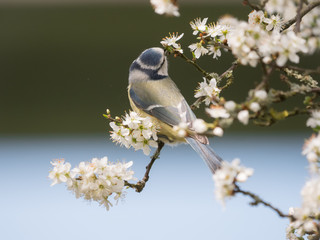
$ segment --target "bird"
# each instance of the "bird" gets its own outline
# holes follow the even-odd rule
[[[166,143],[188,143],[201,157],[207,165],[213,174],[221,167],[222,160],[209,145],[209,141],[207,137],[196,133],[192,128],[192,124],[197,118],[193,112],[178,88],[168,74],[168,62],[165,50],[158,47],[153,47],[145,50],[133,61],[129,69],[128,88],[128,97],[132,109],[142,117],[150,117],[155,125],[160,127],[158,134],[159,139]],[[173,130],[174,126],[178,126],[181,122],[187,124],[188,128],[186,137],[181,137]]]

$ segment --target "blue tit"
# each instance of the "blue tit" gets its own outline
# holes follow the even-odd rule
[[[164,50],[160,48],[149,48],[142,52],[140,56],[131,64],[129,71],[129,78],[128,95],[131,107],[136,112],[143,117],[149,116],[156,125],[160,127],[158,136],[161,141],[174,143],[187,142],[200,155],[213,173],[220,167],[222,159],[209,147],[209,142],[206,136],[197,134],[192,128],[192,124],[196,117],[177,87],[168,75],[168,65]],[[182,122],[186,123],[189,127],[187,137],[179,137],[175,131],[172,128]]]

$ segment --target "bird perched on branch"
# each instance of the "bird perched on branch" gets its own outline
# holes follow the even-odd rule
[[[203,159],[213,173],[220,167],[222,159],[216,155],[214,151],[210,148],[208,138],[195,132],[192,127],[193,122],[196,120],[196,116],[191,109],[175,84],[168,75],[168,63],[163,49],[159,48],[149,48],[142,52],[138,58],[131,64],[129,71],[129,79],[128,94],[130,103],[133,110],[143,117],[150,116],[154,123],[160,127],[158,136],[162,141],[172,143],[187,142]],[[173,128],[181,123],[185,123],[188,127],[186,136],[180,137]]]

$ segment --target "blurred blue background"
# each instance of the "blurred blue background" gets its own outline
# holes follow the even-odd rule
[[[88,161],[94,157],[108,156],[110,161],[134,161],[133,169],[136,177],[141,178],[149,159],[140,151],[127,150],[109,143],[106,136],[78,136],[74,137],[12,137],[0,139],[1,177],[0,187],[2,196],[0,202],[0,239],[42,240],[69,239],[152,239],[156,240],[169,239],[223,239],[227,240],[240,239],[285,239],[285,231],[288,221],[280,218],[272,211],[262,206],[252,207],[248,205],[250,198],[238,196],[227,201],[225,209],[214,199],[214,185],[208,169],[202,161],[190,147],[184,145],[173,148],[166,146],[151,171],[151,177],[144,190],[139,194],[128,188],[125,200],[107,211],[95,202],[88,202],[74,197],[63,184],[50,187],[50,182],[47,177],[50,166],[49,161],[56,158],[64,158],[74,166],[81,161]],[[242,188],[256,193],[285,212],[292,206],[300,206],[300,190],[307,177],[306,161],[301,155],[301,146],[306,134],[268,135],[250,135],[239,134],[217,139],[213,145],[216,151],[225,159],[229,161],[238,156],[244,165],[255,169],[254,175],[245,183],[241,184]]]
[[[126,90],[129,64],[147,47],[159,46],[162,38],[172,32],[186,33],[181,41],[186,53],[188,44],[196,41],[188,23],[196,17],[209,17],[209,21],[214,21],[227,12],[245,20],[250,10],[239,3],[227,5],[215,1],[210,4],[185,4],[181,0],[181,18],[168,18],[154,14],[147,0],[140,3],[121,1],[111,4],[97,0],[95,5],[84,2],[80,4],[43,4],[40,0],[41,4],[21,4],[0,0],[0,28],[1,32],[0,57],[0,164],[1,191],[0,206],[0,239],[26,240],[115,238],[120,239],[231,239],[284,239],[287,220],[280,219],[274,212],[261,206],[257,207],[248,206],[249,199],[240,195],[228,201],[224,210],[214,198],[214,184],[207,168],[200,158],[187,146],[165,147],[151,172],[151,178],[143,192],[139,194],[129,189],[125,201],[115,206],[108,212],[94,202],[90,203],[77,199],[61,185],[51,187],[47,177],[52,159],[63,158],[75,165],[82,161],[88,161],[94,157],[108,156],[111,161],[123,160],[134,161],[133,169],[138,179],[142,177],[149,159],[140,151],[136,152],[119,147],[109,141],[108,124],[102,116],[106,108],[110,108],[112,113],[119,115],[129,108]],[[298,206],[300,202],[299,192],[307,177],[306,160],[301,155],[301,148],[310,131],[305,129],[306,115],[278,123],[270,128],[246,127],[238,124],[227,130],[224,138],[215,138],[211,143],[218,154],[229,161],[238,156],[244,165],[255,169],[255,174],[242,187],[258,194],[286,212],[290,206]],[[181,60],[170,56],[170,73],[189,103],[194,102],[193,91],[202,77],[197,71]],[[247,96],[247,89],[252,88],[259,80],[260,69],[249,69],[245,67],[235,70],[236,82],[222,93],[225,98],[241,101]],[[231,54],[224,54],[220,61],[200,59],[199,63],[207,69],[220,73],[226,70],[232,60]],[[319,55],[302,59],[302,64],[312,68],[318,64]],[[298,104],[301,100],[298,96],[286,105],[280,104],[274,107],[280,109]],[[195,114],[208,120],[202,108]],[[275,83],[279,88],[284,87],[279,83]]]

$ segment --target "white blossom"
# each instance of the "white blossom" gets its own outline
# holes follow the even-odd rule
[[[225,101],[224,107],[228,112],[232,112],[235,111],[236,107],[236,103],[233,101],[227,101],[226,103]]]
[[[225,162],[227,161],[222,162],[222,164],[221,168],[217,170],[213,176],[213,179],[215,183],[215,195],[218,201],[219,200],[224,206],[225,200],[225,199],[234,195],[235,185],[236,182],[245,182],[253,173],[253,169],[240,166],[240,160],[238,159],[234,159],[231,163]]]
[[[226,29],[226,26],[221,25],[219,24],[215,25],[213,24],[209,24],[207,27],[206,33],[207,33],[206,37],[209,36],[213,38],[214,38],[224,35],[223,31],[227,30]]]
[[[281,67],[285,65],[288,60],[295,63],[299,63],[299,57],[296,53],[303,52],[305,53],[309,51],[306,45],[306,41],[302,38],[298,36],[292,31],[289,31],[284,34],[282,34],[279,43],[278,43],[276,48],[275,48],[279,55],[276,61],[277,65]]]
[[[249,17],[248,19],[248,23],[252,25],[259,24],[261,24],[262,23],[264,19],[264,15],[263,11],[260,10],[260,11],[253,10],[248,16]]]
[[[265,9],[270,15],[276,13],[280,14],[284,19],[286,21],[294,17],[297,11],[297,8],[294,1],[290,0],[271,0],[267,2],[265,6]]]
[[[266,30],[269,31],[274,30],[272,31],[280,32],[282,28],[283,24],[283,20],[282,19],[279,15],[273,15],[269,18],[265,18],[264,21],[266,24],[267,22]]]
[[[260,104],[256,102],[252,102],[249,107],[251,111],[256,112],[257,112],[261,109]]]
[[[213,118],[229,118],[230,116],[230,115],[225,108],[218,106],[211,106],[211,108],[206,108],[206,112]]]
[[[264,90],[258,90],[254,92],[254,96],[259,100],[263,101],[267,99],[268,95],[266,91]]]
[[[125,192],[123,192],[125,185],[125,181],[136,180],[133,176],[134,172],[128,169],[133,165],[132,161],[127,163],[109,163],[107,156],[100,159],[94,158],[89,162],[81,162],[78,167],[71,169],[70,163],[64,163],[64,161],[58,161],[50,163],[55,167],[50,171],[49,178],[54,182],[50,185],[53,185],[57,183],[66,182],[68,189],[74,193],[77,198],[81,197],[87,200],[92,200],[97,201],[100,205],[104,205],[108,211],[111,204],[109,197],[113,194],[115,200],[124,197]],[[61,179],[59,175],[64,175],[67,179]]]
[[[196,20],[190,22],[190,24],[191,28],[195,31],[193,31],[193,35],[195,35],[199,33],[197,32],[202,32],[206,31],[207,27],[206,23],[208,19],[209,18],[204,18],[202,21],[201,18],[199,18],[195,19]]]
[[[181,49],[181,45],[176,42],[178,41],[182,38],[184,34],[183,33],[179,35],[177,34],[179,33],[174,34],[174,33],[172,34],[168,34],[171,36],[167,37],[163,38],[164,39],[160,42],[166,49],[169,45],[170,46],[174,49],[173,50],[178,52],[183,53],[183,50]]]
[[[301,195],[303,200],[302,205],[303,208],[307,208],[309,211],[311,216],[312,215],[316,215],[320,213],[320,176],[317,176],[307,181],[305,185],[301,191]]]
[[[309,163],[309,169],[311,173],[316,173],[316,174],[320,173],[319,168],[318,162],[320,155],[320,137],[319,133],[318,135],[313,134],[307,141],[306,139],[303,149],[302,154],[305,155]]]
[[[192,127],[196,132],[201,134],[202,133],[206,132],[208,128],[206,122],[202,119],[197,119],[193,121],[192,126]]]
[[[302,206],[299,208],[290,208],[289,213],[294,219],[290,224],[287,230],[287,239],[303,239],[304,234],[315,235],[319,234],[319,227],[318,229],[319,223],[317,217],[320,213],[320,176],[318,175],[314,177],[307,181],[301,191],[302,201]],[[309,239],[315,239],[313,238],[308,238]]]
[[[179,17],[180,15],[178,6],[175,3],[175,1],[169,0],[150,0],[150,2],[154,9],[157,14],[161,15],[165,15]]]
[[[173,131],[175,131],[179,137],[186,137],[188,132],[189,126],[188,124],[184,122],[180,122],[179,125],[173,126]]]
[[[237,117],[239,121],[245,125],[247,125],[249,121],[249,114],[248,110],[242,110],[238,113]]]
[[[306,126],[313,128],[315,128],[319,126],[320,126],[320,112],[319,110],[315,110],[311,112],[311,117],[307,119]]]
[[[222,137],[224,133],[223,129],[220,127],[215,127],[213,130],[213,134],[217,136]]]
[[[236,18],[228,14],[227,14],[225,15],[224,15],[218,19],[217,24],[224,26],[226,26],[230,29],[232,29],[238,25],[239,24],[239,20]]]
[[[221,51],[219,46],[209,45],[208,48],[209,52],[208,55],[213,55],[213,58],[216,59],[221,56]]]
[[[70,163],[64,163],[66,162],[62,159],[58,159],[51,162],[51,163],[54,168],[49,172],[49,176],[48,176],[52,181],[51,187],[52,186],[56,185],[55,184],[61,183],[63,183],[61,182],[70,184],[70,180],[74,175],[70,170],[71,166]]]
[[[251,25],[245,22],[240,22],[236,28],[227,36],[228,44],[231,48],[233,54],[238,57],[241,64],[245,65],[249,64],[250,66],[254,67],[258,64],[259,56],[256,51],[257,47],[261,45],[261,41],[263,41],[268,35],[266,31],[262,30],[260,26],[256,25]]]
[[[207,54],[210,51],[202,46],[202,41],[201,41],[197,43],[194,43],[188,46],[193,53],[194,51],[194,54],[197,59],[201,57],[200,56]]]
[[[208,83],[205,77],[204,79],[203,77],[204,81],[200,83],[198,88],[196,89],[194,97],[197,98],[204,97],[204,100],[206,105],[209,105],[214,97],[218,97],[221,90],[217,87],[217,83],[215,78],[210,79],[209,84]]]
[[[125,146],[127,148],[133,147],[136,150],[142,149],[145,155],[149,155],[151,150],[150,151],[150,147],[157,147],[157,127],[152,121],[149,117],[144,118],[139,116],[136,112],[131,111],[129,114],[126,114],[122,122],[111,122],[110,125],[113,130],[110,135],[112,140],[115,142]]]

